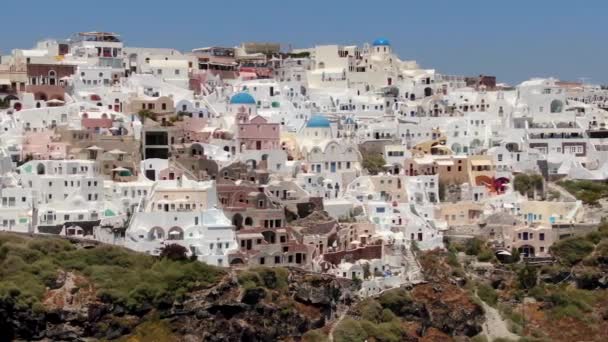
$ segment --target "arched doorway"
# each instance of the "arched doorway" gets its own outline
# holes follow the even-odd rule
[[[261,233],[264,237],[264,240],[269,243],[274,244],[276,241],[276,233],[272,231],[266,231]]]
[[[183,230],[179,227],[173,227],[169,230],[168,235],[168,240],[183,240],[184,236],[184,234]]]
[[[528,245],[524,245],[520,247],[518,249],[520,253],[523,257],[534,257],[535,255],[535,250],[533,246]]]
[[[164,237],[164,230],[160,227],[153,227],[150,231],[148,235],[148,239],[151,240],[162,240]]]
[[[37,173],[38,175],[42,175],[45,174],[45,168],[44,164],[40,163],[37,166]]]
[[[239,258],[234,258],[234,259],[230,261],[230,265],[243,265],[244,263],[243,259]]]
[[[232,217],[232,224],[237,228],[235,229],[240,230],[243,226],[243,217],[239,212]]]
[[[433,92],[431,88],[429,87],[428,87],[424,89],[424,93],[425,97],[427,97],[432,96]]]

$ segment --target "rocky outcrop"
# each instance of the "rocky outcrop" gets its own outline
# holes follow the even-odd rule
[[[484,312],[482,307],[472,301],[467,292],[451,284],[440,283],[442,284],[425,284],[417,286],[412,290],[412,297],[414,302],[423,305],[428,317],[427,324],[451,335],[462,335],[471,337],[477,335],[482,329],[482,325],[484,321]]]
[[[300,336],[309,330],[323,327],[329,319],[333,319],[338,306],[350,304],[356,292],[355,286],[351,280],[339,280],[331,276],[315,275],[290,268],[288,287],[281,289],[271,289],[262,287],[244,288],[238,284],[236,274],[229,274],[216,286],[190,294],[186,300],[163,309],[150,307],[132,313],[119,305],[101,302],[97,297],[94,289],[84,277],[71,273],[60,273],[57,282],[57,288],[48,290],[43,302],[44,310],[40,312],[22,311],[0,300],[0,331],[4,332],[0,340],[10,340],[14,339],[79,341],[87,339],[115,339],[129,334],[136,327],[148,319],[152,314],[167,323],[173,333],[181,339],[189,341],[273,341]]]

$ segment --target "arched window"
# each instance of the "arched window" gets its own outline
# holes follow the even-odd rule
[[[48,74],[49,78],[49,85],[56,85],[56,72],[54,70],[50,70]]]
[[[253,219],[251,217],[247,217],[244,222],[245,225],[248,226],[252,226],[253,224]]]
[[[37,166],[37,174],[40,175],[45,174],[45,168],[44,164],[40,163]]]

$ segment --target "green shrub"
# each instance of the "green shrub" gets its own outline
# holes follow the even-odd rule
[[[399,316],[403,316],[407,312],[407,308],[412,305],[412,300],[410,295],[407,290],[400,288],[384,292],[378,299],[377,299],[381,306],[390,310],[395,314]]]
[[[488,340],[485,334],[481,333],[471,338],[471,342],[488,342]]]
[[[564,180],[557,183],[578,199],[582,201],[587,204],[594,205],[598,204],[599,199],[603,198],[608,197],[608,184],[604,183],[596,182],[585,180]]]
[[[325,342],[329,341],[328,336],[319,329],[314,329],[316,330],[310,330],[303,335],[302,338],[302,342]]]
[[[525,265],[518,273],[518,280],[520,288],[525,289],[530,289],[537,285],[537,273],[538,273],[536,268]]]
[[[154,306],[182,299],[187,292],[206,287],[217,282],[224,273],[221,269],[197,262],[177,261],[161,259],[111,246],[99,246],[89,249],[76,249],[69,241],[55,238],[29,238],[15,237],[9,234],[0,234],[0,300],[4,300],[20,308],[39,307],[40,300],[44,297],[47,287],[53,288],[60,270],[79,273],[87,277],[97,289],[99,298],[104,301],[111,301],[128,305],[132,310],[147,304]]]
[[[382,316],[381,318],[382,322],[389,322],[398,319],[396,315],[389,309],[383,309],[382,312]]]
[[[554,243],[550,248],[550,252],[554,256],[567,265],[574,265],[590,254],[594,249],[594,244],[584,237],[571,237]]]
[[[447,257],[446,262],[452,267],[456,268],[460,268],[461,266],[457,256],[453,251],[449,251]]]
[[[334,341],[339,342],[364,342],[368,337],[366,330],[356,320],[347,317],[340,322],[336,327],[334,331]]]
[[[361,317],[363,319],[376,323],[380,322],[382,320],[383,308],[378,302],[372,299],[364,299],[358,306],[358,310]]]
[[[484,246],[484,242],[480,239],[476,237],[475,238],[467,240],[465,244],[465,252],[467,255],[474,256],[478,255],[480,253]]]
[[[478,253],[477,256],[478,261],[483,262],[487,262],[493,260],[495,256],[493,251],[489,249],[484,249]]]
[[[238,274],[238,281],[244,288],[263,287],[269,289],[273,289],[282,290],[288,288],[288,277],[289,273],[286,269],[282,268],[257,267],[246,271],[243,271]]]
[[[362,157],[362,167],[366,169],[370,174],[374,175],[383,170],[384,166],[386,163],[382,155],[377,153],[364,153]]]
[[[477,295],[485,302],[489,305],[494,307],[497,304],[498,296],[495,290],[495,289],[488,285],[483,283],[482,283],[478,285],[477,290]]]

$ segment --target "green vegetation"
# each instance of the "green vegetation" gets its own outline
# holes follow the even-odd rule
[[[181,260],[186,260],[187,258],[187,249],[184,247],[178,244],[169,244],[164,247],[161,252],[160,255],[161,258],[168,258],[168,259],[176,261]]]
[[[382,294],[378,299],[378,301],[382,307],[390,310],[396,315],[401,316],[405,315],[406,311],[410,307],[412,303],[412,299],[410,295],[407,290],[401,288],[389,291]]]
[[[157,115],[153,112],[149,110],[144,109],[144,110],[139,110],[138,115],[143,124],[148,119],[155,121],[157,120]]]
[[[538,272],[536,268],[528,265],[526,265],[518,271],[518,281],[520,288],[525,289],[530,289],[534,287],[537,283],[538,277]]]
[[[530,197],[534,197],[538,192],[543,193],[544,185],[544,181],[543,177],[539,174],[519,174],[514,177],[513,183],[514,189],[522,194]]]
[[[364,153],[363,155],[362,164],[363,168],[367,169],[370,174],[375,175],[382,171],[386,163],[382,155],[377,153]]]
[[[122,342],[177,342],[181,340],[171,331],[170,324],[166,321],[160,320],[157,318],[152,319],[154,320],[147,321],[137,326],[132,334],[119,340]]]
[[[586,204],[593,205],[597,205],[600,199],[608,197],[608,183],[602,182],[597,182],[585,180],[564,180],[557,183],[578,199],[582,201]]]
[[[249,289],[257,287],[262,287],[267,289],[280,290],[285,290],[288,286],[288,271],[283,268],[279,268],[257,267],[238,273],[238,281],[244,289]]]
[[[489,305],[494,307],[497,305],[498,297],[498,296],[494,288],[493,288],[489,285],[482,283],[477,285],[477,295],[485,302]]]
[[[591,311],[593,303],[598,299],[598,295],[591,291],[581,290],[571,286],[562,284],[564,285],[550,285],[538,286],[529,292],[538,300],[541,300],[551,306],[550,314],[557,319],[564,317],[582,318],[583,314]]]
[[[22,309],[41,309],[40,301],[44,297],[47,287],[52,288],[57,286],[55,282],[60,271],[67,271],[82,275],[92,282],[100,299],[123,305],[130,310],[136,310],[146,306],[157,306],[181,300],[188,292],[209,286],[217,282],[224,273],[221,269],[197,262],[179,261],[158,258],[129,251],[122,248],[110,246],[100,246],[89,249],[77,249],[68,241],[56,238],[33,239],[7,234],[0,234],[0,300]]]
[[[364,342],[368,338],[368,334],[358,321],[347,317],[338,324],[334,331],[334,340],[338,342]]]
[[[560,192],[555,190],[549,190],[548,193],[547,199],[551,201],[555,200],[559,200],[561,196]]]
[[[464,250],[465,254],[477,257],[478,261],[483,262],[487,262],[495,260],[494,251],[489,247],[485,241],[479,238],[475,237],[466,241],[464,246]]]
[[[4,98],[0,98],[0,109],[4,109],[9,108],[10,101],[9,100]]]
[[[314,329],[316,330],[310,330],[303,335],[302,338],[302,342],[325,342],[329,341],[328,336],[319,329]]]
[[[550,248],[551,254],[563,263],[567,265],[574,265],[582,260],[594,250],[594,243],[585,237],[571,237],[554,243]]]

